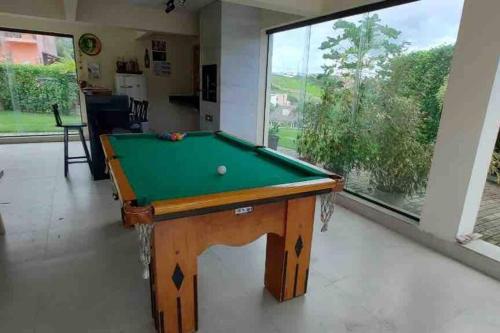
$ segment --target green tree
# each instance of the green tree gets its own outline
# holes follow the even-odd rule
[[[363,80],[364,76],[373,75],[374,72],[384,77],[388,65],[392,58],[401,54],[407,43],[399,41],[400,31],[382,24],[378,15],[367,13],[363,17],[358,23],[350,22],[344,20],[340,20],[334,23],[333,30],[337,33],[337,37],[328,37],[322,44],[319,49],[328,51],[322,57],[331,62],[323,66],[325,75],[341,75],[349,81],[353,82],[352,87],[354,93],[353,100],[351,107],[353,113],[357,112],[360,100],[363,93]]]
[[[306,104],[304,110],[303,131],[298,140],[298,152],[312,162],[322,164],[335,171],[345,174],[354,170],[363,170],[370,173],[371,182],[380,190],[393,193],[412,194],[421,191],[426,184],[432,149],[426,134],[422,134],[427,128],[427,119],[436,105],[429,101],[439,102],[438,91],[443,85],[450,64],[444,60],[435,67],[427,66],[428,59],[422,51],[420,56],[403,54],[408,43],[400,40],[400,31],[382,24],[378,15],[366,15],[358,22],[337,21],[333,26],[336,37],[330,37],[320,46],[325,52],[324,58],[329,61],[323,68],[323,94],[320,104]],[[411,70],[413,76],[424,75],[429,81],[422,90],[404,75]],[[431,97],[419,95],[431,93]],[[422,70],[417,72],[412,66]]]
[[[365,169],[369,170],[371,175],[370,181],[377,189],[387,192],[410,194],[418,193],[425,188],[431,161],[432,151],[431,145],[423,143],[419,140],[421,127],[424,117],[413,99],[393,94],[381,94],[382,99],[377,103],[372,104],[377,115],[370,136],[376,144],[376,148],[370,158],[366,160]]]
[[[388,89],[400,96],[411,98],[417,103],[425,119],[422,125],[422,137],[425,143],[431,143],[435,141],[440,120],[442,108],[442,103],[447,85],[447,77],[449,73],[454,50],[454,45],[445,45],[431,49],[413,52],[400,56],[392,60],[389,66],[390,75],[388,85]]]
[[[328,51],[323,56],[324,59],[331,60],[331,63],[323,65],[324,74],[329,75],[337,75],[339,72],[346,76],[358,75],[364,71],[377,71],[381,73],[393,57],[400,55],[405,48],[407,43],[399,41],[400,31],[382,24],[378,14],[365,14],[362,19],[357,23],[340,20],[334,23],[333,27],[336,37],[329,37],[321,44],[320,49]]]
[[[447,75],[444,79],[442,86],[439,89],[436,95],[437,101],[438,99],[439,109],[442,110],[444,106],[444,102],[445,96],[448,86],[448,81],[449,77]]]
[[[322,81],[323,91],[320,104],[306,103],[303,112],[303,131],[298,140],[298,152],[313,162],[325,164],[334,171],[344,174],[355,168],[361,168],[370,156],[375,146],[369,137],[370,125],[374,122],[370,104],[374,99],[372,86],[377,85],[372,77],[384,75],[391,59],[399,55],[404,50],[406,43],[399,41],[400,32],[381,23],[378,15],[367,14],[357,23],[340,20],[333,24],[334,37],[329,37],[322,44],[320,49],[326,51],[323,56],[328,62],[323,67],[324,73],[314,78],[316,82]]]
[[[57,55],[61,58],[66,59],[70,59],[74,60],[75,58],[74,50],[73,41],[71,38],[61,37],[55,37],[56,39],[56,45]]]

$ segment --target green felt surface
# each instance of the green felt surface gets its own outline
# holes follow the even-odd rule
[[[182,141],[174,142],[161,140],[150,134],[136,134],[110,135],[109,140],[118,159],[136,195],[139,206],[155,201],[246,189],[324,178],[328,175],[289,159],[273,154],[262,148],[256,148],[246,142],[224,134],[219,135],[208,132],[190,132]],[[221,176],[216,172],[219,165],[226,165],[227,173]]]

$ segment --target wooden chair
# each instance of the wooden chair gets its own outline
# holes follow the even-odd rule
[[[87,163],[89,166],[91,173],[92,173],[91,159],[85,140],[83,133],[83,128],[87,126],[85,123],[81,123],[63,124],[60,116],[58,106],[57,104],[53,104],[52,107],[57,127],[60,127],[64,129],[64,174],[66,178],[68,175],[68,168],[69,164],[80,163]],[[79,133],[80,139],[84,149],[85,156],[68,156],[68,147],[69,137],[70,131],[76,131]]]

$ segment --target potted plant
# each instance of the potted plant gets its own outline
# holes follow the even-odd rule
[[[268,147],[272,149],[277,150],[279,138],[279,124],[276,122],[274,122],[269,130],[268,135]]]
[[[489,170],[489,173],[492,178],[493,181],[500,185],[500,152],[494,152],[493,155]]]

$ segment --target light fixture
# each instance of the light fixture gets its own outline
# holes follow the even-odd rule
[[[187,0],[170,0],[166,2],[166,6],[165,11],[167,14],[171,12],[176,8],[176,4],[179,6],[184,6]]]
[[[175,8],[174,0],[169,0],[168,2],[167,0],[166,6],[165,13],[167,13],[167,14],[174,10]]]

